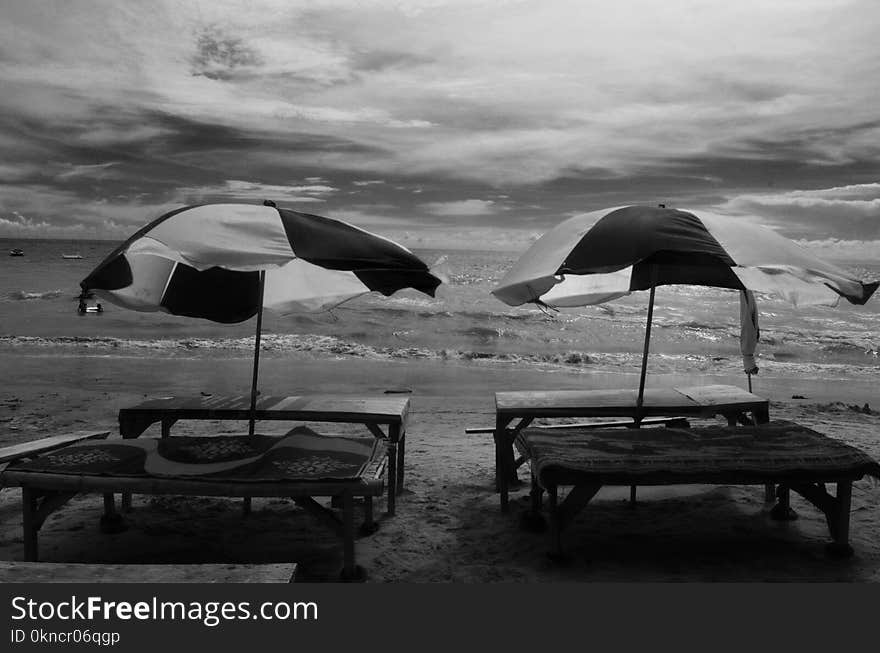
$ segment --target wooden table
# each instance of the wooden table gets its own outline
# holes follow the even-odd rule
[[[516,464],[513,452],[513,445],[518,433],[536,418],[628,418],[634,420],[638,417],[702,417],[725,416],[730,424],[735,424],[738,417],[744,413],[751,412],[755,423],[766,423],[769,419],[769,401],[735,386],[721,385],[702,386],[673,388],[645,388],[642,411],[637,410],[637,390],[622,389],[574,391],[525,391],[496,393],[496,422],[493,434],[496,448],[496,485],[500,495],[501,510],[508,510],[510,482],[516,482]],[[520,420],[511,427],[511,422]]]
[[[395,396],[383,397],[360,397],[325,395],[301,396],[262,396],[258,398],[254,415],[255,420],[303,421],[364,424],[375,437],[388,441],[388,478],[387,509],[389,515],[394,515],[397,495],[402,491],[404,480],[405,440],[410,401],[408,397]],[[248,420],[251,416],[249,395],[231,396],[212,395],[193,397],[172,397],[149,400],[129,408],[119,410],[120,435],[124,438],[137,438],[153,423],[161,423],[162,437],[168,437],[172,425],[179,420]]]

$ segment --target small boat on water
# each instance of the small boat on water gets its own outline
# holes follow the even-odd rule
[[[10,250],[9,255],[12,256],[24,256],[24,251],[18,248],[13,248],[15,249]]]
[[[82,259],[83,257],[79,254],[62,254],[62,258],[65,259]]]

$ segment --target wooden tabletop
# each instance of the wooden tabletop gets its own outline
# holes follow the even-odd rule
[[[600,390],[496,392],[496,411],[499,415],[541,417],[635,417],[638,393],[636,389],[604,389]],[[643,415],[692,415],[715,411],[720,412],[727,410],[767,410],[768,400],[734,386],[722,385],[708,385],[691,387],[645,388],[643,403]]]
[[[410,397],[395,396],[383,397],[359,397],[328,395],[306,395],[302,396],[261,396],[257,398],[255,415],[256,419],[284,419],[308,421],[352,422],[390,424],[401,424],[405,422],[409,409]],[[246,419],[250,417],[250,395],[209,395],[211,396],[168,397],[153,399],[120,410],[119,419],[145,417],[191,419]]]

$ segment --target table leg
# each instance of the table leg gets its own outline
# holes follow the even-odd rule
[[[496,488],[500,495],[500,504],[502,512],[507,512],[509,508],[509,477],[510,473],[515,473],[512,467],[508,467],[508,460],[512,458],[511,443],[507,434],[507,429],[510,419],[496,416],[496,425],[493,435],[495,443],[496,469]]]
[[[405,443],[406,433],[401,428],[398,445],[398,458],[397,481],[397,493],[398,495],[402,493],[404,485],[404,471],[405,467],[404,463],[405,455]]]
[[[394,516],[396,508],[396,497],[397,489],[396,485],[397,477],[397,466],[398,462],[397,443],[394,439],[389,439],[388,446],[388,471],[387,476],[388,480],[387,503],[387,512],[389,516]],[[394,427],[391,428],[392,437],[394,433]]]
[[[753,416],[757,424],[764,424],[769,422],[769,406],[763,406],[753,410]]]

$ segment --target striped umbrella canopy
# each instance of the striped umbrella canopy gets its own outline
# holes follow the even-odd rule
[[[169,212],[148,224],[119,246],[80,283],[84,292],[92,292],[119,306],[138,311],[159,311],[225,323],[237,323],[257,315],[257,323],[251,408],[255,406],[262,310],[264,306],[280,314],[326,310],[373,290],[388,296],[403,288],[412,288],[433,296],[441,280],[429,271],[428,266],[403,246],[339,220],[278,208],[269,200],[262,205],[240,204],[209,204],[185,207]]]
[[[708,286],[771,294],[783,298],[796,305],[836,305],[841,296],[855,304],[864,304],[879,286],[877,281],[866,283],[815,256],[770,229],[752,223],[702,211],[694,212],[660,206],[619,206],[570,218],[542,236],[511,268],[492,293],[503,302],[515,306],[530,302],[548,306],[571,307],[602,303],[641,290],[651,290],[638,402],[642,402],[655,288],[662,285],[683,284]]]

